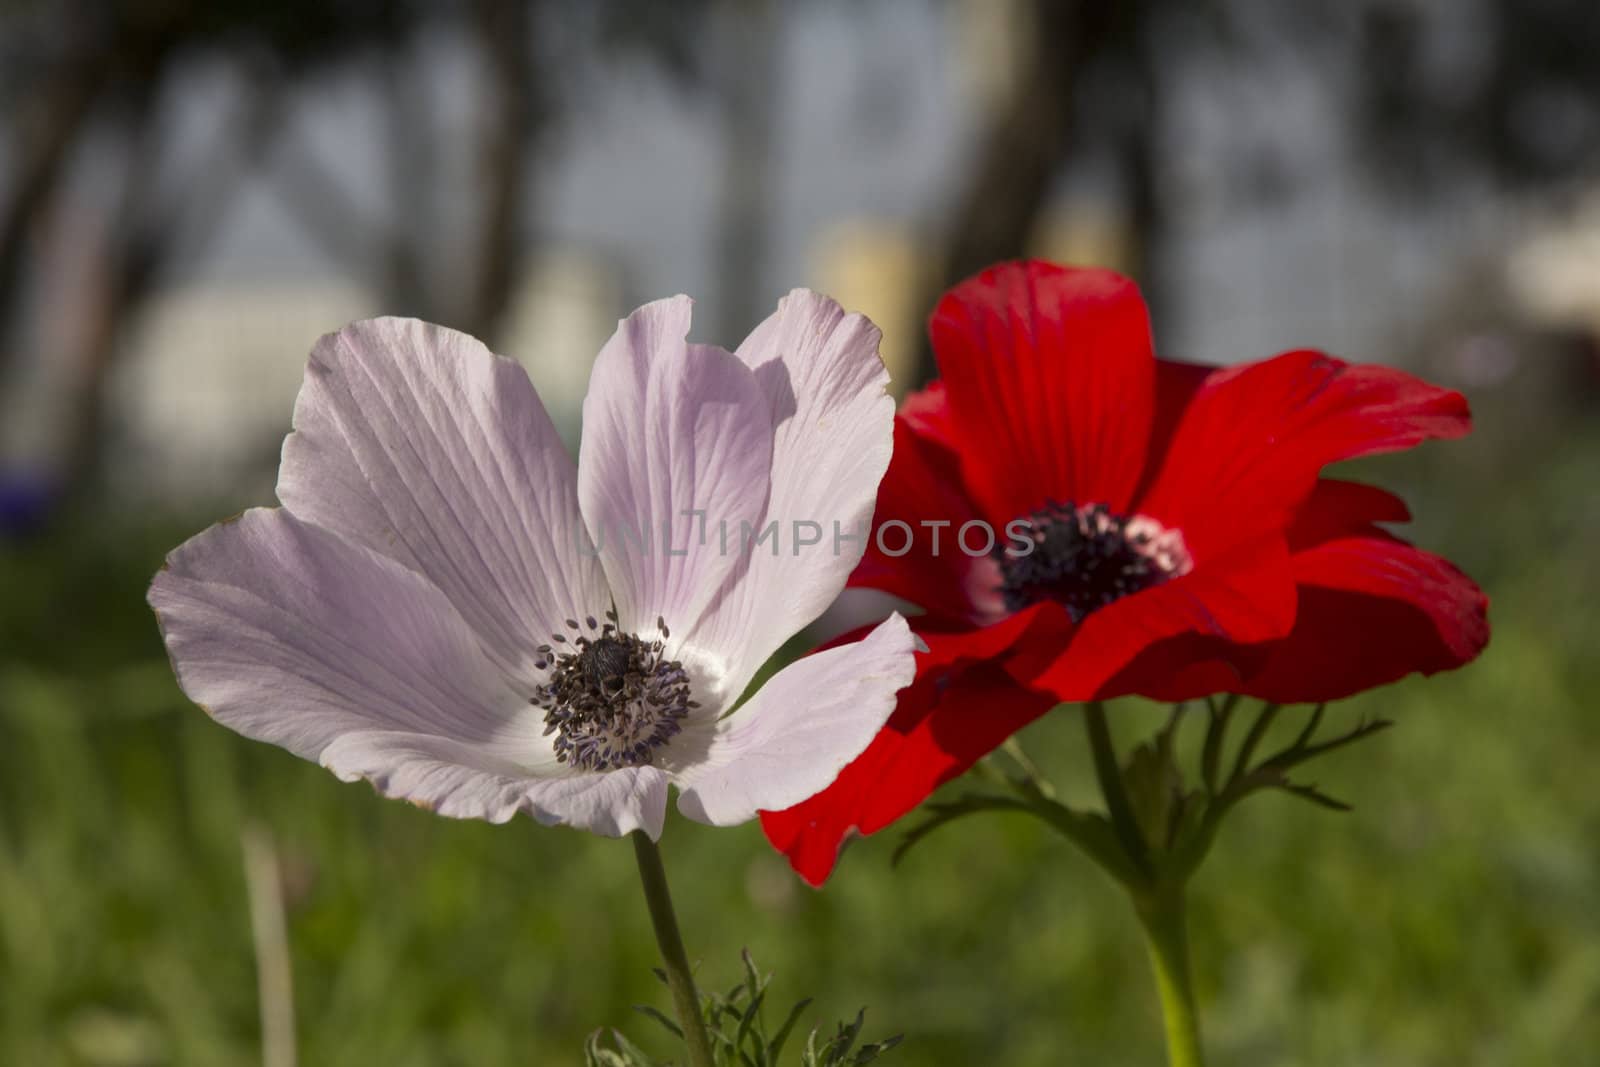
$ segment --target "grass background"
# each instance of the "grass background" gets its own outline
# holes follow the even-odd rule
[[[581,1037],[601,1024],[620,1024],[650,1048],[673,1051],[629,1005],[668,1002],[649,975],[654,949],[627,844],[518,820],[502,828],[439,819],[223,730],[182,699],[173,682],[142,593],[165,551],[223,510],[181,519],[95,513],[3,549],[0,624],[0,1063],[26,1066],[260,1063],[254,960],[241,847],[241,830],[260,826],[281,853],[302,1064],[491,1065],[578,1063]],[[1452,676],[1406,682],[1336,709],[1331,728],[1368,713],[1397,719],[1398,728],[1314,766],[1314,778],[1357,810],[1333,816],[1284,796],[1254,798],[1233,816],[1193,890],[1193,941],[1208,1042],[1217,1064],[1568,1065],[1600,1046],[1600,727],[1595,613],[1600,443],[1591,433],[1493,425],[1476,439],[1358,470],[1404,490],[1425,522],[1414,535],[1460,560],[1492,591],[1495,640],[1481,662]],[[1020,817],[976,817],[941,831],[891,871],[894,830],[854,846],[826,892],[804,889],[751,826],[720,832],[672,818],[663,843],[686,937],[707,982],[733,985],[744,946],[777,976],[778,998],[818,997],[808,1019],[824,1024],[868,1006],[868,1034],[908,1033],[886,1064],[1159,1063],[1158,1014],[1135,927],[1116,891],[1060,840]],[[1089,775],[1076,715],[1063,708],[1027,730],[1022,740],[1068,796],[1088,802]],[[1113,725],[1124,746],[1156,727],[1165,709],[1118,704]]]

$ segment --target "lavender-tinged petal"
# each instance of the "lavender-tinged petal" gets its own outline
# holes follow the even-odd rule
[[[529,787],[525,808],[539,821],[547,825],[569,825],[608,836],[619,837],[641,828],[655,841],[661,836],[665,815],[669,780],[665,772],[656,767],[642,766],[611,771],[603,774],[542,781]]]
[[[659,838],[664,819],[668,780],[665,772],[653,767],[629,767],[607,772],[532,779],[524,776],[483,774],[468,767],[474,753],[445,738],[397,732],[375,731],[341,735],[325,750],[322,762],[342,778],[370,780],[385,795],[401,796],[442,816],[504,822],[520,809],[543,824],[568,826],[616,838],[641,828],[654,839]]]
[[[691,819],[719,826],[738,824],[753,818],[759,810],[784,810],[812,796],[828,785],[850,761],[861,753],[894,711],[897,693],[913,679],[915,640],[903,618],[895,614],[858,642],[821,651],[793,663],[774,676],[736,713],[704,729],[715,730],[709,739],[685,735],[683,748],[693,752],[697,742],[703,749],[696,761],[673,772],[680,791],[678,809]]]
[[[494,355],[470,336],[414,320],[385,318],[359,322],[318,341],[294,413],[295,432],[285,441],[277,493],[290,512],[407,566],[437,587],[476,634],[495,665],[527,687],[533,677],[530,651],[567,617],[603,611],[609,604],[604,577],[578,512],[575,468],[521,365]]]
[[[766,503],[772,454],[772,424],[767,403],[751,370],[733,354],[712,347],[686,344],[692,303],[684,296],[645,305],[624,320],[597,358],[585,404],[577,486],[583,515],[600,554],[624,631],[651,633],[662,618],[678,641],[692,629],[739,559],[737,537],[742,525],[753,528]],[[733,531],[733,544],[724,552],[716,532],[723,522]]]
[[[276,744],[303,758],[325,763],[341,775],[371,777],[387,794],[483,818],[504,819],[514,810],[506,781],[567,774],[555,763],[539,712],[509,686],[489,662],[479,642],[442,593],[402,565],[279,510],[257,509],[203,532],[174,551],[149,591],[181,688],[218,721],[247,737]],[[415,766],[425,749],[436,762],[444,751],[456,766],[446,783]],[[377,735],[409,743],[371,744]],[[359,764],[344,758],[362,751]]]
[[[697,647],[718,650],[737,672],[728,685],[735,695],[784,641],[817,618],[834,601],[863,554],[878,488],[886,470],[893,445],[894,401],[886,392],[888,376],[878,354],[880,331],[861,314],[846,314],[835,301],[807,289],[793,290],[736,352],[753,370],[772,413],[774,432],[771,492],[762,525],[777,521],[781,540],[777,557],[765,550],[744,557],[688,640]],[[800,547],[801,538],[819,543]]]

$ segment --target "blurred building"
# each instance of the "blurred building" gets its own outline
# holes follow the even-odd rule
[[[133,484],[166,496],[254,497],[271,488],[271,475],[312,343],[338,324],[373,315],[377,305],[373,294],[358,287],[327,282],[297,284],[283,279],[250,282],[197,283],[159,294],[152,301],[118,366],[111,390],[110,425],[120,445],[109,456],[113,485]]]
[[[162,294],[151,304],[112,385],[112,430],[120,443],[111,458],[112,485],[133,485],[171,499],[193,496],[233,499],[264,499],[271,491],[278,455],[311,347],[319,337],[343,324],[379,313],[379,298],[362,288],[326,282],[300,285],[273,279],[254,283],[194,284]],[[585,255],[550,253],[528,270],[518,288],[501,352],[527,366],[549,411],[571,446],[576,447],[579,411],[593,357],[616,323],[611,311],[618,303],[616,271]]]

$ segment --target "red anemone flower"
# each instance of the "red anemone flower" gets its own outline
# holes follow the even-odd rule
[[[1403,542],[1377,524],[1407,520],[1405,504],[1381,489],[1320,476],[1326,464],[1468,433],[1471,419],[1463,396],[1387,367],[1348,364],[1315,351],[1296,351],[1255,363],[1217,369],[1154,358],[1146,309],[1132,281],[1111,272],[1023,261],[994,267],[947,292],[929,322],[942,379],[906,400],[897,419],[894,454],[877,503],[874,538],[850,584],[889,591],[926,609],[914,627],[930,647],[888,726],[826,791],[788,811],[762,814],[767,836],[813,885],[827,878],[845,836],[884,828],[1034,718],[1059,703],[1137,694],[1170,701],[1234,691],[1283,703],[1328,701],[1401,678],[1461,666],[1488,642],[1487,598],[1452,564]]]

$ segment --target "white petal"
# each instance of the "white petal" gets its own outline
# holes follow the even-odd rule
[[[414,320],[387,318],[357,323],[321,339],[313,351],[295,411],[295,432],[284,442],[278,497],[297,516],[402,563],[435,584],[479,637],[495,665],[528,683],[533,649],[566,620],[604,612],[610,599],[578,511],[575,468],[521,365],[495,356],[468,335]]]
[[[422,577],[394,561],[278,510],[256,509],[201,534],[175,550],[149,590],[182,689],[221,723],[250,738],[277,744],[346,778],[368,777],[382,792],[452,815],[503,821],[521,807],[545,822],[567,821],[608,834],[639,826],[660,828],[649,774],[575,775],[557,763],[543,731],[542,713],[504,681],[451,603]]]
[[[636,829],[643,829],[654,841],[660,838],[665,816],[669,779],[665,772],[655,767],[631,767],[604,773],[538,783],[529,792],[527,808],[540,822],[575,826],[608,836],[620,837]]]
[[[886,394],[887,373],[878,355],[880,332],[862,315],[845,313],[834,300],[799,288],[789,294],[738,350],[739,357],[753,369],[773,413],[774,435],[770,499],[762,525],[777,521],[780,536],[777,556],[765,549],[747,555],[687,642],[718,653],[739,672],[728,683],[736,698],[753,673],[790,637],[819,616],[838,595],[866,548],[867,527],[893,445],[894,400]],[[820,542],[806,547],[799,542],[815,538]]]
[[[658,839],[664,822],[668,776],[655,767],[633,767],[602,773],[535,779],[482,774],[461,762],[474,757],[456,743],[442,738],[390,732],[366,732],[340,735],[325,751],[321,762],[345,780],[366,779],[385,795],[402,797],[445,816],[504,822],[521,809],[545,825],[564,825],[616,838],[642,828],[654,839]]]
[[[914,677],[913,637],[904,619],[897,613],[860,641],[815,653],[793,663],[770,679],[740,710],[718,722],[702,759],[673,774],[681,790],[678,809],[689,818],[721,827],[745,822],[761,810],[783,810],[826,788],[850,761],[861,753],[894,711],[897,695]]]
[[[767,404],[750,369],[731,353],[709,346],[686,344],[692,302],[679,297],[647,304],[622,321],[597,358],[585,404],[578,484],[583,516],[599,551],[624,630],[652,631],[659,615],[676,634],[690,630],[737,562],[740,526],[753,528],[766,503],[772,446],[772,425]],[[727,524],[735,541],[723,552],[717,533],[719,524]]]

